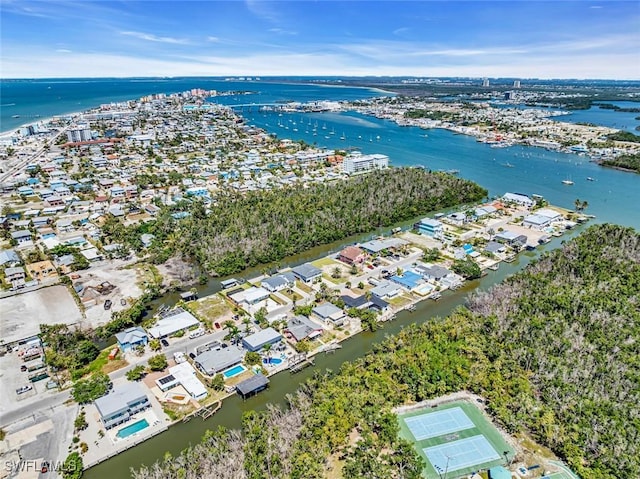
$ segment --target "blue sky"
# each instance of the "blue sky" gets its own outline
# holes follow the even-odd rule
[[[202,1],[43,1],[0,0],[1,78],[70,77],[296,75],[463,76],[480,77],[640,79],[640,1],[471,1],[359,1],[305,0],[273,2],[256,0]]]

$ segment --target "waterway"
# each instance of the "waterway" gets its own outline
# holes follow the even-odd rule
[[[412,127],[401,127],[392,122],[354,113],[279,114],[274,112],[262,112],[255,107],[242,111],[248,122],[283,137],[331,148],[354,148],[366,153],[382,153],[388,155],[394,166],[421,166],[436,170],[458,169],[460,176],[475,181],[488,189],[490,196],[500,196],[509,191],[543,195],[552,204],[572,209],[575,199],[589,201],[587,213],[594,214],[597,222],[612,222],[640,229],[640,215],[637,210],[640,199],[640,187],[637,175],[598,166],[582,156],[524,147],[495,148],[476,142],[474,138],[442,130],[423,130]],[[243,411],[264,408],[267,403],[279,403],[316,369],[338,369],[343,361],[356,359],[366,353],[373,343],[411,323],[449,314],[455,308],[464,304],[466,293],[477,287],[487,288],[522,268],[541,251],[557,247],[565,235],[533,253],[523,253],[515,263],[501,265],[500,269],[454,293],[446,292],[440,302],[421,302],[414,313],[400,312],[398,319],[377,332],[360,334],[343,343],[343,348],[330,355],[320,355],[316,361],[317,366],[294,375],[285,373],[272,377],[271,388],[244,402],[237,397],[229,398],[217,414],[205,422],[197,418],[177,426],[87,471],[86,478],[95,479],[128,477],[129,469],[161,459],[167,450],[173,454],[199,441],[205,430],[222,426],[238,428]],[[218,97],[219,101],[234,105],[265,102],[355,99],[381,95],[379,91],[351,88],[327,88],[305,85],[286,85],[262,82],[216,82],[209,79],[184,79],[173,81],[150,80],[146,81],[120,80],[102,80],[88,87],[82,80],[75,86],[83,91],[92,90],[94,95],[78,100],[78,94],[72,94],[73,84],[39,81],[22,84],[17,89],[2,81],[3,108],[1,129],[13,127],[5,103],[14,102],[26,111],[44,116],[88,108],[100,103],[128,99],[155,92],[183,91],[192,88],[260,91],[253,94],[234,97]],[[283,266],[312,260],[337,250],[345,244],[370,237],[373,232],[309,251],[279,262]],[[63,87],[64,95],[47,97],[43,109],[37,107],[34,100],[27,100],[30,91],[47,91]],[[220,279],[212,279],[207,285],[198,287],[199,296],[215,293],[220,287]],[[156,303],[174,304],[178,295],[167,295]],[[262,270],[263,266],[245,272],[242,277],[253,277]],[[574,186],[563,186],[562,179],[573,179]],[[4,96],[13,87],[13,97]],[[609,110],[599,110],[611,114],[620,114]]]
[[[382,341],[386,336],[396,333],[402,328],[414,322],[423,322],[446,316],[458,307],[464,305],[469,292],[479,289],[487,289],[520,270],[545,251],[558,247],[561,242],[578,234],[584,227],[580,227],[560,238],[555,238],[549,243],[532,252],[522,252],[513,263],[502,263],[498,271],[491,272],[481,279],[466,283],[464,287],[454,292],[446,291],[438,302],[429,300],[418,303],[415,312],[402,311],[398,315],[395,321],[384,323],[383,328],[375,332],[363,332],[342,343],[342,348],[330,354],[322,353],[315,357],[315,366],[294,374],[287,372],[277,374],[271,377],[268,389],[245,401],[236,395],[224,400],[222,408],[213,416],[205,421],[195,418],[186,423],[179,423],[168,430],[86,471],[84,477],[90,479],[106,479],[128,477],[130,468],[138,468],[143,464],[149,465],[163,458],[166,452],[176,455],[184,449],[199,442],[207,429],[213,430],[220,426],[236,429],[240,428],[242,415],[247,410],[264,410],[269,403],[284,406],[284,399],[286,395],[294,392],[298,386],[318,370],[338,370],[343,362],[353,360],[366,354],[374,343]],[[325,252],[338,247],[337,243],[325,248]],[[319,247],[316,252],[317,258],[323,253]],[[300,259],[293,258],[288,262]]]

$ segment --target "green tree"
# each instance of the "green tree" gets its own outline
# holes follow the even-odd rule
[[[153,351],[157,351],[161,350],[161,344],[160,340],[156,339],[153,339],[148,343],[151,350]]]
[[[167,359],[164,354],[159,354],[151,357],[148,361],[149,369],[153,371],[161,371],[165,369],[168,365]]]
[[[142,379],[145,375],[146,373],[146,367],[143,365],[137,365],[125,374],[126,378],[130,381],[138,381]]]
[[[78,452],[71,452],[65,460],[63,464],[62,471],[62,475],[64,479],[80,479],[83,475],[83,462],[82,458]]]
[[[91,378],[84,380],[79,380],[74,383],[72,390],[72,396],[74,400],[80,404],[84,404],[89,403],[100,397],[104,396],[111,384],[109,377],[103,373],[96,373]]]
[[[460,275],[467,279],[475,279],[481,277],[481,270],[478,264],[470,258],[467,258],[463,260],[455,260],[452,265],[452,269],[455,273]]]

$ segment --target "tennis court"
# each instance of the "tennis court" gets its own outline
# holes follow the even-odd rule
[[[423,451],[436,471],[455,471],[495,460],[501,457],[482,434],[471,437],[423,449]]]
[[[416,441],[445,435],[450,433],[475,427],[474,424],[460,407],[456,407],[435,412],[431,412],[409,418],[405,418],[405,422]]]

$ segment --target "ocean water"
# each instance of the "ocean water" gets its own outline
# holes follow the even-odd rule
[[[640,177],[636,174],[601,167],[576,154],[566,154],[528,147],[493,148],[470,137],[439,129],[425,130],[413,127],[401,127],[392,122],[354,113],[290,113],[262,112],[256,105],[290,101],[337,100],[352,100],[384,95],[380,90],[259,81],[224,81],[207,78],[184,78],[180,79],[127,79],[2,81],[2,131],[25,123],[25,118],[12,119],[13,114],[49,116],[77,111],[110,102],[135,98],[152,93],[171,93],[197,88],[254,92],[250,94],[212,98],[217,102],[233,106],[248,122],[282,138],[289,138],[330,148],[352,148],[367,153],[382,153],[389,156],[392,166],[422,166],[436,170],[458,169],[460,176],[477,182],[488,189],[490,197],[501,195],[508,191],[542,195],[553,204],[572,209],[576,199],[588,201],[587,213],[596,215],[597,221],[619,223],[640,229],[640,214],[637,209],[640,199]],[[572,113],[572,120],[602,123],[627,114],[596,108]],[[574,186],[562,185],[564,179],[574,180]],[[621,102],[619,106],[635,106],[630,102]],[[586,181],[590,176],[596,181]]]
[[[4,132],[56,115],[66,114],[93,108],[106,103],[137,99],[146,95],[160,93],[176,93],[196,88],[221,91],[250,91],[255,93],[248,95],[217,97],[211,100],[225,104],[268,103],[292,101],[335,100],[353,100],[383,95],[386,93],[371,89],[344,87],[334,87],[265,81],[226,81],[217,79],[192,77],[188,78],[153,79],[91,79],[37,80],[0,80],[0,132]]]

